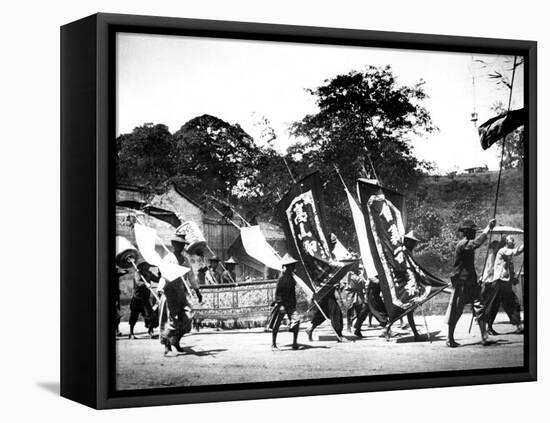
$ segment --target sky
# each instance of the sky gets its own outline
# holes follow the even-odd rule
[[[289,125],[318,110],[313,96],[305,89],[319,87],[329,78],[355,70],[360,72],[368,66],[392,66],[398,85],[411,85],[423,80],[429,98],[423,102],[439,131],[422,137],[410,137],[416,156],[420,159],[434,162],[439,173],[486,165],[491,169],[498,169],[497,148],[482,151],[471,115],[475,110],[479,116],[478,125],[492,117],[491,107],[497,100],[507,105],[510,92],[506,87],[499,86],[487,76],[495,70],[510,77],[513,57],[373,48],[173,36],[119,33],[117,37],[117,135],[129,132],[135,127],[147,122],[166,124],[172,133],[192,118],[208,113],[232,124],[238,123],[258,144],[262,144],[260,120],[266,117],[277,134],[275,148],[281,152],[296,141],[288,133]],[[523,107],[523,66],[516,70],[511,109]]]

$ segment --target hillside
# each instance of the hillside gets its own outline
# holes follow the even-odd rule
[[[428,243],[420,246],[418,258],[428,269],[436,273],[448,274],[452,265],[452,254],[449,254],[456,239],[456,229],[459,223],[466,218],[472,218],[482,229],[493,213],[498,172],[493,171],[484,173],[464,174],[449,176],[429,176],[422,179],[415,191],[407,195],[407,206],[409,219],[408,229],[417,229],[418,225],[421,233],[429,224],[430,212],[436,213],[431,223],[442,232]],[[524,225],[524,177],[521,169],[503,170],[497,209],[497,224],[508,225],[523,229]],[[478,269],[482,270],[485,254],[485,247],[477,255]],[[522,243],[524,238],[520,235],[515,242]],[[424,234],[424,239],[429,238],[429,234]]]

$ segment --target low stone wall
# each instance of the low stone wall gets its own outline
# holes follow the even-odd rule
[[[202,326],[213,327],[219,327],[227,329],[238,328],[248,328],[264,326],[271,309],[271,305],[275,299],[276,280],[262,280],[264,281],[242,283],[238,284],[210,285],[201,287],[201,293],[203,297],[203,302],[194,306],[195,318]],[[301,291],[297,289],[298,312],[306,313],[308,307],[307,302]]]

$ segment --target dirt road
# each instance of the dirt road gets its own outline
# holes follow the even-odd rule
[[[140,339],[132,340],[122,337],[117,340],[117,389],[128,389],[151,388],[316,378],[469,369],[475,369],[522,366],[523,362],[523,335],[512,334],[513,328],[505,315],[498,315],[495,329],[503,335],[491,337],[495,344],[484,347],[480,345],[479,329],[474,325],[471,336],[467,333],[471,315],[466,314],[461,317],[455,336],[461,347],[453,349],[445,347],[446,326],[443,321],[443,316],[428,316],[427,321],[434,342],[415,342],[409,330],[392,329],[398,334],[389,342],[380,337],[380,327],[364,328],[365,339],[348,336],[349,342],[339,344],[327,322],[315,331],[314,342],[309,342],[303,328],[298,340],[303,344],[299,351],[290,350],[291,333],[281,332],[279,336],[280,351],[270,351],[271,334],[258,330],[227,331],[219,332],[212,330],[186,335],[180,344],[185,348],[185,353],[165,357],[158,339],[151,339],[143,332],[135,332]],[[419,332],[425,333],[422,319],[416,318]],[[128,333],[127,325],[121,324],[122,333]],[[140,321],[136,328],[141,330],[143,325]]]

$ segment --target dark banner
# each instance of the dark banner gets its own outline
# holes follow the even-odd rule
[[[279,203],[277,208],[277,212],[286,236],[290,254],[301,262],[301,266],[297,266],[297,274],[302,279],[316,292],[325,286],[337,283],[347,270],[350,265],[335,261],[330,248],[328,234],[324,231],[325,225],[322,210],[322,197],[320,188],[319,173],[314,172],[299,181],[290,189]]]
[[[406,202],[404,195],[392,189],[380,187],[375,180],[365,179],[357,179],[357,193],[361,203],[362,197],[366,201],[371,196],[381,191],[388,200],[400,211],[403,222],[406,227],[407,223]]]
[[[484,150],[489,148],[493,144],[500,139],[504,137],[525,123],[527,118],[526,110],[523,107],[522,109],[514,110],[492,118],[479,126],[478,131],[480,138],[481,145]]]
[[[403,243],[405,232],[401,211],[389,200],[378,186],[359,180],[358,187],[362,210],[365,216],[368,240],[371,248],[371,252],[377,272],[383,299],[391,322],[401,316],[408,310],[412,309],[426,301],[443,288],[449,286],[446,282],[430,274],[415,262],[410,251],[405,248]],[[402,195],[392,192],[393,199],[403,205]]]

